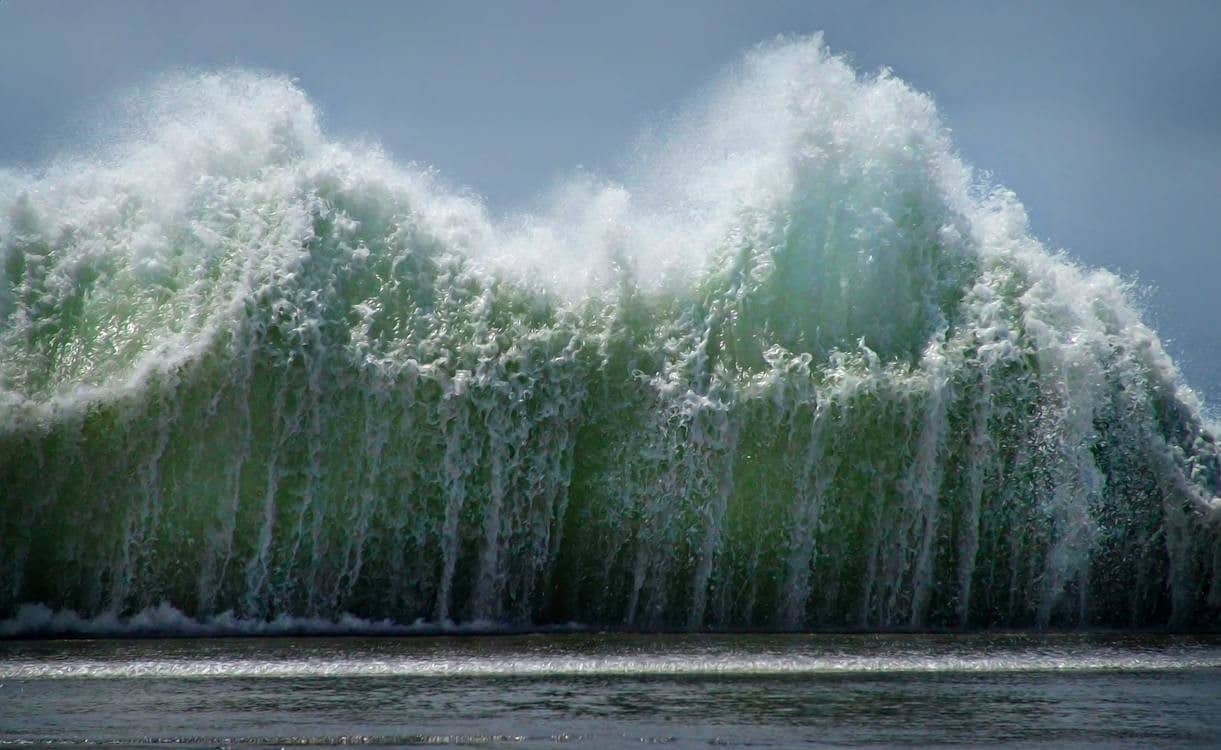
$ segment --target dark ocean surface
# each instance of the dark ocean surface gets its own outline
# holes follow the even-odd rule
[[[1215,747],[1221,744],[1221,636],[1039,634],[929,635],[642,635],[576,633],[514,636],[35,640],[0,642],[0,745],[333,746],[337,745],[547,747],[874,747],[952,745],[1090,747]]]

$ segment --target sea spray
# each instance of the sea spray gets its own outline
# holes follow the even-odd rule
[[[953,153],[931,102],[886,72],[861,78],[814,39],[779,42],[753,51],[641,155],[624,185],[577,177],[537,213],[492,219],[477,200],[447,191],[430,172],[397,166],[374,147],[329,142],[304,94],[285,79],[240,72],[167,79],[142,98],[129,136],[89,157],[65,157],[36,173],[0,172],[0,616],[29,615],[31,604],[111,619],[160,607],[201,621],[355,617],[400,622],[588,623],[632,627],[1216,626],[1221,605],[1221,459],[1200,407],[1112,274],[1081,269],[1033,240],[1015,196],[978,183]]]

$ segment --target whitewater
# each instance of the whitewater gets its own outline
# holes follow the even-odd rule
[[[2,635],[54,632],[270,632],[304,630],[589,626],[637,629],[912,629],[1081,626],[1211,628],[1221,625],[1221,462],[1216,429],[1133,303],[1130,285],[1109,272],[1083,268],[1035,240],[1017,196],[980,178],[956,154],[932,101],[887,71],[862,76],[813,37],[759,46],[638,147],[622,181],[581,174],[558,185],[536,210],[499,216],[425,167],[395,164],[377,145],[329,140],[306,93],[285,77],[238,71],[166,77],[123,101],[124,120],[108,138],[36,169],[0,169],[0,614]]]

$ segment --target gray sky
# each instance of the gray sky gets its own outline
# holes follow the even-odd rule
[[[321,109],[331,136],[376,138],[398,159],[432,164],[452,184],[472,187],[496,210],[527,205],[578,164],[614,178],[640,131],[682,103],[751,45],[779,35],[824,31],[827,44],[867,72],[884,65],[934,97],[964,158],[1016,192],[1028,209],[1035,235],[1090,265],[1103,266],[1154,287],[1148,313],[1191,382],[1214,407],[1221,404],[1221,247],[1216,223],[1221,205],[1221,2],[787,2],[514,2],[180,2],[0,0],[0,165],[35,164],[89,133],[88,115],[112,95],[169,69],[205,69],[236,65],[290,74]]]

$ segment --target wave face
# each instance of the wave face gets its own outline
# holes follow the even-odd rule
[[[388,618],[397,622],[597,623],[641,628],[1130,625],[1214,626],[1221,620],[1221,459],[1199,405],[1113,275],[1078,268],[1033,240],[1016,197],[981,185],[955,156],[932,103],[887,73],[861,78],[813,38],[757,48],[650,144],[623,185],[574,177],[539,212],[493,219],[477,199],[445,189],[428,170],[396,166],[375,147],[329,142],[308,99],[288,80],[238,72],[167,80],[130,102],[134,120],[119,143],[27,173],[0,171],[0,616],[32,604],[109,618],[167,605],[192,618]]]

